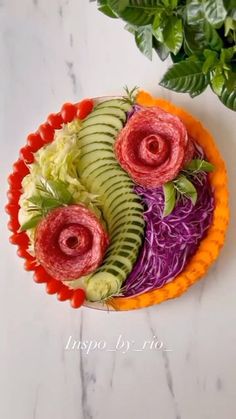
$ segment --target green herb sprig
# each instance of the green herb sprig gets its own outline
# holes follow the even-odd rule
[[[189,93],[192,98],[202,93],[208,85],[226,107],[236,111],[236,0],[127,0],[123,1],[111,0],[97,0],[98,9],[111,18],[121,18],[126,24],[124,28],[134,35],[135,42],[140,51],[151,60],[154,52],[163,60],[170,56],[174,64],[169,68],[160,82],[160,85],[177,92]]]
[[[60,206],[65,206],[73,203],[73,199],[71,193],[69,192],[65,183],[59,180],[55,181],[45,179],[41,177],[36,187],[38,193],[29,198],[28,200],[30,204],[27,211],[33,215],[30,219],[21,226],[21,231],[27,230],[35,227],[41,219],[47,215],[49,211]]]
[[[122,97],[123,101],[131,105],[131,106],[135,104],[136,100],[137,92],[138,94],[139,87],[136,86],[130,90],[129,89],[127,86],[124,86],[125,95]]]
[[[193,205],[195,205],[198,197],[196,188],[190,179],[191,177],[195,177],[204,172],[211,172],[214,170],[214,166],[210,163],[204,160],[200,159],[194,159],[189,163],[188,163],[176,178],[172,181],[168,182],[163,186],[164,196],[164,206],[163,217],[169,216],[175,207],[177,201],[181,196],[185,196],[186,198],[190,199]]]

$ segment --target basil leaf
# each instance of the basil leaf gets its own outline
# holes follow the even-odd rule
[[[173,182],[167,182],[167,183],[163,185],[164,197],[164,206],[163,217],[165,217],[169,215],[173,210],[175,206],[176,200],[176,192],[175,187]]]
[[[183,175],[179,175],[174,182],[176,188],[180,194],[184,195],[192,201],[192,202],[194,206],[197,200],[197,191],[194,185]]]
[[[183,34],[182,21],[181,19],[174,16],[170,16],[165,27],[164,26],[163,34],[164,42],[165,44],[173,54],[177,54],[181,47],[183,42]]]
[[[207,75],[203,74],[202,67],[203,63],[199,61],[194,61],[189,59],[175,64],[165,73],[163,78],[160,83],[160,85],[167,88],[175,91],[184,93],[189,92],[187,93],[195,92],[199,90],[203,90],[208,85],[209,79]]]
[[[41,215],[37,215],[33,217],[27,221],[22,225],[20,230],[23,231],[36,227],[39,221],[40,221],[42,217]]]
[[[39,194],[32,196],[27,200],[34,205],[29,205],[28,212],[35,212],[37,213],[29,222],[30,227],[28,227],[28,221],[25,228],[26,229],[34,227],[33,223],[37,221],[38,217],[42,218],[44,216],[51,210],[58,207],[63,205],[67,205],[73,202],[73,198],[70,192],[69,192],[65,183],[59,180],[55,181],[49,180],[51,181],[41,178],[40,183],[37,187]]]
[[[71,203],[73,199],[71,194],[68,190],[68,189],[67,185],[63,182],[58,180],[56,181],[50,181],[50,185],[54,192],[54,194],[55,198],[62,202],[62,203],[67,204]]]
[[[72,196],[68,190],[67,185],[63,182],[59,180],[55,181],[49,180],[42,178],[40,180],[41,185],[38,185],[38,190],[54,198],[62,203],[67,204],[68,204],[73,201],[72,200]]]
[[[204,160],[200,159],[192,159],[191,162],[186,165],[184,169],[189,171],[192,172],[202,172],[200,171],[207,172],[212,172],[214,169],[214,165]]]
[[[219,28],[222,24],[223,23],[225,18],[226,18],[227,12],[224,6],[223,0],[203,0],[204,11],[205,13],[206,18],[210,24],[214,27]]]
[[[27,200],[32,203],[33,203],[35,207],[41,208],[42,207],[42,203],[43,197],[40,195],[36,195],[31,197]]]
[[[141,52],[148,58],[151,60],[152,60],[152,27],[151,25],[147,25],[139,28],[135,31],[135,40],[136,44]]]
[[[47,212],[46,213],[50,210],[58,207],[59,206],[63,205],[63,203],[56,199],[55,198],[43,197],[42,202],[42,204],[41,209],[45,212],[43,213]]]

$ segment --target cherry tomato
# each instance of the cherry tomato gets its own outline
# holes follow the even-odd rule
[[[14,244],[26,247],[27,245],[28,247],[29,239],[25,232],[19,232],[21,233],[16,233],[11,236],[10,235],[9,241],[13,244]]]
[[[21,188],[22,177],[21,176],[19,173],[16,172],[11,174],[8,177],[8,182],[10,186],[15,188],[18,189],[16,188]]]
[[[46,290],[48,294],[54,294],[58,292],[56,291],[59,291],[62,285],[62,284],[59,280],[53,279],[52,279],[47,283],[46,288]]]
[[[30,261],[32,260],[26,260],[24,263],[24,269],[27,271],[32,271],[36,269],[38,265],[37,264],[36,260]]]
[[[54,112],[54,114],[50,114],[47,119],[47,123],[48,121],[49,125],[51,125],[53,129],[60,129],[62,127],[63,121],[61,114],[59,113],[55,114]]]
[[[85,99],[83,100],[77,104],[77,112],[76,114],[77,118],[82,119],[84,119],[93,109],[94,104],[92,99]]]
[[[16,218],[12,218],[8,223],[7,225],[9,230],[15,233],[19,230],[20,226],[20,225],[17,219]]]
[[[61,111],[61,115],[63,119],[64,122],[66,123],[70,122],[75,118],[77,110],[75,105],[74,105],[70,103],[66,103],[62,106]]]
[[[47,123],[43,123],[45,124],[40,125],[39,129],[39,133],[41,137],[45,144],[46,143],[51,142],[53,140],[54,136],[54,129]]]
[[[9,203],[5,206],[5,210],[7,214],[8,213],[12,218],[13,216],[13,218],[18,216],[18,212],[20,207],[18,207],[20,206],[14,203]]]
[[[26,176],[29,172],[29,170],[25,163],[22,159],[18,159],[13,165],[13,169],[14,173],[18,173],[22,178]]]
[[[19,257],[23,258],[32,262],[35,261],[35,257],[34,257],[28,253],[27,248],[23,247],[19,247],[17,250],[17,253]]]
[[[79,289],[75,290],[71,298],[71,300],[70,302],[72,307],[74,308],[78,308],[84,303],[85,297],[85,291],[82,289]]]
[[[34,152],[38,151],[44,144],[43,140],[42,139],[38,133],[33,133],[29,135],[28,135],[27,139],[27,143],[28,145],[31,149]]]
[[[38,266],[36,269],[33,277],[35,282],[38,283],[46,283],[52,280],[52,277],[49,275],[47,273],[43,267],[42,266]]]
[[[62,284],[61,288],[60,289],[57,294],[57,297],[59,301],[65,301],[69,299],[70,299],[73,294],[74,291],[69,289],[68,287]]]
[[[9,203],[13,204],[12,203],[18,204],[20,196],[21,196],[21,191],[17,189],[9,189],[7,193],[7,195],[9,202]]]
[[[30,164],[34,162],[34,156],[32,152],[32,149],[28,146],[26,146],[20,149],[20,156],[24,161],[26,164]]]

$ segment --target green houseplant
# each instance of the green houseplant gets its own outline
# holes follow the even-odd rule
[[[98,9],[111,18],[119,18],[126,22],[125,28],[133,34],[137,46],[144,55],[151,59],[154,50],[163,61],[170,56],[173,63],[160,82],[160,85],[176,92],[189,93],[192,98],[200,94],[209,86],[224,105],[236,112],[236,0],[195,0],[191,1],[171,0],[98,0]]]

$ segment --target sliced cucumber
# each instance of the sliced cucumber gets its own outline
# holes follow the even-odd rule
[[[123,110],[127,112],[128,111],[131,109],[131,105],[130,104],[126,102],[121,99],[109,99],[96,105],[95,110],[103,108],[116,107]]]
[[[82,129],[87,127],[96,125],[105,124],[119,131],[123,128],[123,124],[122,120],[113,115],[108,115],[110,114],[94,116],[93,117],[91,113],[90,115],[83,123]]]
[[[79,143],[80,149],[90,144],[99,143],[105,142],[108,143],[114,147],[114,137],[112,134],[106,133],[98,133],[94,134],[90,134],[82,138],[80,138]]]
[[[116,160],[114,155],[109,157],[104,157],[103,158],[101,153],[99,160],[96,160],[92,162],[88,166],[86,163],[83,167],[79,167],[79,170],[81,170],[81,176],[82,180],[88,183],[88,177],[90,176],[94,178],[96,178],[96,171],[107,166],[108,167],[115,167],[119,168],[119,167]]]
[[[126,221],[116,223],[113,227],[111,231],[111,236],[113,237],[116,233],[120,231],[121,227],[125,227],[126,224],[127,226],[127,221],[125,220]],[[129,221],[132,222],[132,226],[140,228],[141,231],[143,231],[143,226],[144,226],[142,222],[141,223],[137,216],[137,220],[134,220],[132,216],[132,220]]]
[[[116,163],[115,157],[113,151],[108,149],[102,148],[102,149],[97,151],[91,150],[93,151],[87,151],[81,155],[80,160],[80,169],[82,170],[86,170],[86,169],[94,166],[94,164],[98,164],[101,162],[102,164],[106,164],[107,160],[108,161]],[[94,159],[95,157],[96,161],[94,163]]]
[[[143,209],[142,205],[139,204],[134,207],[134,205],[131,209],[129,203],[127,206],[123,205],[122,206],[120,209],[120,211],[116,211],[118,212],[112,217],[112,221],[110,223],[111,227],[115,221],[120,218],[121,214],[123,217],[127,214],[131,212],[137,214],[142,218],[143,210]]]
[[[119,293],[122,279],[119,278],[116,271],[114,273],[106,271],[100,272],[98,271],[86,281],[86,296],[89,301],[99,301],[107,299],[107,297],[111,295],[115,295]]]
[[[117,129],[109,125],[105,124],[98,123],[87,127],[82,127],[79,133],[79,139],[83,139],[89,135],[94,134],[99,134],[97,133],[104,134],[111,134],[113,137],[117,135]]]
[[[105,148],[109,149],[113,151],[113,146],[110,142],[104,141],[97,141],[99,142],[95,142],[92,144],[86,144],[80,147],[81,155],[81,156],[86,153],[89,149],[88,146],[91,145],[90,150],[93,149],[95,144],[98,144],[97,149]]]
[[[137,194],[133,191],[134,185],[132,181],[119,165],[114,155],[114,144],[117,136],[126,121],[126,111],[130,110],[131,106],[120,99],[112,99],[98,104],[93,111],[83,122],[78,138],[78,142],[81,152],[78,170],[81,179],[90,192],[99,196],[104,218],[107,224],[110,238],[110,243],[102,265],[86,279],[86,297],[92,301],[99,301],[119,293],[122,284],[132,269],[137,257],[142,242],[144,229],[143,208],[141,201]]]
[[[117,117],[124,122],[126,121],[126,113],[119,107],[117,107],[109,106],[109,110],[108,109],[107,107],[98,108],[96,107],[92,114],[92,117],[100,115],[107,115],[109,111],[109,113],[109,115],[112,115]],[[88,119],[89,117],[85,118]]]

